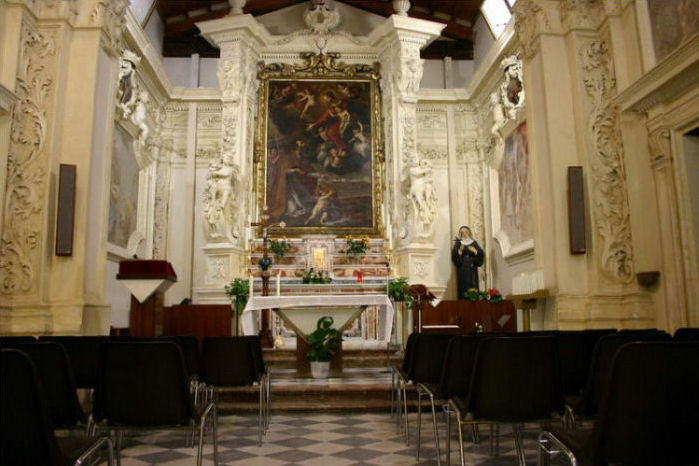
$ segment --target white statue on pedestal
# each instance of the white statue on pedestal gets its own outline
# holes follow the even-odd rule
[[[208,240],[216,242],[231,240],[237,236],[235,231],[230,230],[229,225],[234,224],[234,214],[233,207],[234,195],[233,184],[237,174],[237,170],[233,163],[216,158],[212,161],[207,175],[203,209],[205,232]]]

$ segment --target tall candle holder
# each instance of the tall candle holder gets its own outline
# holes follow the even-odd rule
[[[268,206],[264,206],[262,215],[259,222],[252,222],[250,227],[255,227],[261,229],[261,234],[263,241],[263,257],[259,260],[258,265],[261,271],[262,287],[262,296],[269,296],[269,285],[271,260],[268,254],[268,232],[270,228],[278,226],[282,228],[286,226],[285,222],[269,222]],[[263,347],[272,348],[274,345],[274,340],[270,325],[270,308],[262,310],[261,328],[259,334],[260,339]]]

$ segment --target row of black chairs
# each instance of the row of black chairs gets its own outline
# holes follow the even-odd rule
[[[0,347],[17,349],[30,356],[47,386],[53,389],[44,395],[54,429],[84,429],[91,435],[99,428],[117,432],[117,459],[121,441],[121,432],[130,430],[124,426],[134,426],[139,430],[143,429],[145,420],[160,419],[159,426],[176,424],[184,428],[200,427],[200,452],[203,441],[205,420],[211,418],[216,429],[216,402],[219,388],[259,384],[260,402],[258,437],[261,444],[263,433],[269,425],[270,377],[264,364],[261,345],[258,337],[225,337],[204,339],[200,364],[197,344],[193,359],[197,359],[198,371],[193,373],[191,364],[187,364],[181,338],[166,338],[144,339],[137,338],[69,337],[54,337],[62,343],[43,339],[37,342],[0,338]],[[88,418],[79,405],[75,389],[80,387],[94,391],[94,405]],[[182,386],[187,386],[187,402],[178,389]],[[82,374],[80,384],[76,384],[74,374]],[[140,393],[136,398],[131,398],[132,393]]]
[[[472,425],[474,441],[478,441],[477,424],[491,424],[491,432],[502,422],[512,423],[519,459],[523,464],[519,423],[527,421],[551,422],[551,413],[563,413],[564,401],[568,401],[566,413],[568,426],[575,426],[577,420],[593,417],[598,411],[601,398],[605,392],[614,354],[623,344],[633,341],[670,341],[670,335],[654,330],[629,331],[597,330],[574,332],[530,332],[511,335],[493,334],[478,334],[455,337],[451,335],[427,334],[409,336],[402,368],[395,371],[396,391],[394,398],[398,403],[395,409],[399,426],[403,423],[407,443],[409,439],[406,386],[416,386],[418,398],[417,455],[419,460],[420,442],[421,403],[424,396],[430,399],[438,462],[440,457],[435,401],[442,401],[447,417],[448,443],[451,416],[456,415],[459,426],[460,451],[463,459],[462,425]],[[696,332],[689,331],[676,331],[676,340],[690,340]],[[491,452],[494,438],[491,434]],[[447,443],[447,460],[450,448]]]

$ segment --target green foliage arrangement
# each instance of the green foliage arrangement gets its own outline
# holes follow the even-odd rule
[[[270,240],[268,244],[268,249],[278,258],[284,257],[285,253],[289,251],[290,247],[289,243],[284,239],[277,240]]]
[[[248,300],[249,296],[249,280],[244,280],[240,278],[236,278],[231,282],[229,284],[225,285],[224,290],[231,300],[231,302],[236,304],[238,309],[237,310],[243,309]]]
[[[387,293],[389,298],[396,302],[412,302],[412,297],[408,291],[408,285],[406,277],[401,277],[396,279],[392,279],[388,282],[388,286]]]
[[[338,330],[331,328],[334,322],[333,318],[329,316],[323,316],[318,320],[316,330],[307,336],[309,351],[305,354],[310,361],[327,362],[331,361],[341,342],[341,334]]]
[[[304,274],[302,277],[302,282],[305,284],[328,284],[332,282],[332,280],[328,273],[328,272],[321,270],[317,271],[311,268],[304,272]]]
[[[347,248],[345,252],[349,255],[358,255],[365,254],[368,249],[369,245],[369,238],[366,236],[356,239],[349,236],[346,239]]]

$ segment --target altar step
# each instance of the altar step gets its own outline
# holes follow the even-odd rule
[[[388,367],[345,367],[342,378],[331,378],[326,380],[302,379],[296,377],[295,369],[272,369],[272,412],[325,411],[389,411],[391,404],[391,374]],[[225,413],[235,413],[256,412],[258,408],[258,399],[259,393],[257,387],[243,387],[245,388],[223,389],[219,391],[219,410]],[[410,408],[414,408],[415,401],[411,395],[409,399]]]
[[[400,365],[402,362],[403,356],[394,352],[388,352],[384,350],[343,350],[343,368],[365,368],[393,366]],[[292,369],[296,367],[296,357],[295,350],[277,349],[264,349],[264,358],[266,366],[273,369]]]

